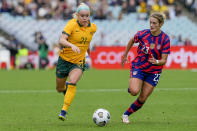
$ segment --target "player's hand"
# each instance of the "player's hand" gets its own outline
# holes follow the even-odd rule
[[[156,64],[157,65],[158,64],[156,59],[154,58],[153,54],[150,55],[152,56],[151,59],[150,57],[148,61],[152,64]]]
[[[78,47],[74,45],[71,46],[71,47],[73,51],[79,54],[80,54],[80,50],[79,47]]]
[[[124,54],[121,62],[121,67],[123,68],[124,67],[124,63],[127,62],[128,62],[127,55]]]

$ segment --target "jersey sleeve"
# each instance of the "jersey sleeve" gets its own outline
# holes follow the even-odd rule
[[[134,43],[138,43],[139,41],[140,31],[138,31],[134,36]]]
[[[171,39],[167,38],[164,43],[163,46],[162,50],[162,54],[170,54],[170,40]]]
[[[67,34],[68,36],[71,35],[72,32],[74,28],[74,22],[70,20],[69,22],[68,20],[68,22],[64,28],[64,30],[62,32],[63,34]]]
[[[94,34],[97,30],[97,28],[96,24],[92,23],[92,31]]]

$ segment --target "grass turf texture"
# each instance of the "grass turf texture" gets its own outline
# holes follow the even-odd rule
[[[162,74],[158,85],[153,93],[145,104],[142,109],[135,113],[130,118],[131,124],[125,125],[121,123],[121,115],[136,98],[137,97],[132,97],[127,93],[129,74],[129,70],[90,70],[86,71],[77,86],[77,90],[75,98],[71,106],[66,120],[63,122],[57,119],[63,103],[63,95],[55,92],[55,70],[43,71],[14,70],[10,71],[0,70],[0,131],[13,131],[17,130],[32,131],[52,131],[56,130],[75,131],[89,131],[103,131],[124,131],[128,130],[143,131],[184,131],[189,130],[187,131],[197,130],[197,72],[193,72],[189,70],[165,70]],[[92,118],[93,112],[99,108],[106,108],[111,114],[111,122],[105,127],[99,127],[93,123]]]

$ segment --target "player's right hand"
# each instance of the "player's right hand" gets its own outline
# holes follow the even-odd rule
[[[123,57],[121,63],[121,67],[123,68],[124,67],[124,63],[128,61],[127,56],[128,55],[123,55]]]
[[[79,54],[80,54],[80,50],[79,47],[78,47],[74,45],[71,46],[71,47],[73,51]]]

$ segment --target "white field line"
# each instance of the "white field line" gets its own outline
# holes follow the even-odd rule
[[[5,94],[14,93],[18,94],[27,93],[56,93],[56,92],[55,88],[54,90],[0,90],[0,94]],[[103,92],[125,92],[128,90],[126,89],[77,89],[77,92],[81,92],[81,93],[85,92],[86,93],[90,92],[91,93],[96,92],[94,93]],[[197,88],[156,88],[155,91],[197,91]]]
[[[197,69],[191,69],[191,72],[197,72]]]

